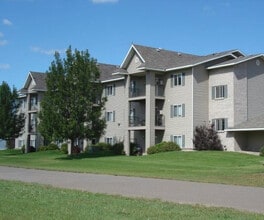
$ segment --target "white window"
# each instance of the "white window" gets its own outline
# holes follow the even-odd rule
[[[111,122],[109,121],[114,122],[115,120],[115,111],[110,111],[106,112],[106,121]]]
[[[217,131],[221,131],[225,130],[228,126],[228,122],[227,118],[219,118],[217,119],[213,119],[212,122],[214,126],[214,129]]]
[[[185,117],[185,104],[181,104],[179,105],[172,105],[171,108],[171,118],[174,117]]]
[[[106,96],[114,96],[115,94],[115,85],[109,85],[105,87],[105,92]]]
[[[212,89],[212,99],[222,99],[227,98],[227,85],[220,85],[218,86],[213,86]]]
[[[24,144],[25,143],[24,140],[19,140],[18,143],[18,147],[21,148]]]
[[[108,144],[113,145],[113,137],[106,137],[105,140],[106,143]]]
[[[171,75],[171,85],[172,87],[177,86],[184,86],[185,82],[185,73],[177,73],[179,74],[175,74]]]
[[[171,137],[171,141],[175,143],[181,147],[181,148],[185,147],[185,135],[172,135]]]

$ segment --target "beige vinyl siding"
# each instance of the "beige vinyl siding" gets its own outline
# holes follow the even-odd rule
[[[212,124],[212,119],[216,119],[227,118],[228,120],[228,127],[233,127],[234,125],[234,118],[235,114],[234,109],[234,80],[233,67],[226,67],[228,68],[215,69],[210,71],[209,76],[209,119]],[[222,142],[222,143],[228,150],[233,151],[235,147],[235,143],[234,136],[232,133],[227,134],[227,132],[222,131],[218,132],[218,133]],[[219,99],[212,99],[212,87],[214,86],[218,86],[220,85],[227,85],[227,98]]]
[[[107,101],[105,105],[105,109],[106,113],[108,111],[115,112],[115,119],[116,120],[107,122],[107,125],[105,130],[105,134],[100,138],[100,142],[104,142],[105,141],[104,137],[111,137],[115,138],[117,142],[122,141],[123,141],[124,137],[124,130],[126,126],[124,122],[125,109],[123,108],[125,101],[128,101],[125,99],[125,95],[124,80],[119,80],[121,81],[117,81],[106,83],[105,86],[110,85],[115,85],[115,95],[107,96]],[[103,118],[105,113],[103,111]]]
[[[253,59],[253,60],[248,61],[246,67],[247,71],[248,85],[248,119],[250,119],[258,116],[264,113],[264,63],[262,59],[258,59],[260,63],[259,66],[255,64],[257,59]]]
[[[127,69],[128,73],[133,73],[138,72],[137,67],[142,64],[142,63],[139,57],[137,57],[139,56],[135,54],[132,58]]]
[[[164,141],[171,141],[171,135],[185,135],[185,148],[192,148],[193,145],[192,140],[193,136],[192,121],[192,69],[185,69],[177,71],[168,73],[167,80],[165,90],[166,97],[164,106],[165,122],[166,129],[164,135]],[[185,73],[185,79],[184,86],[177,86],[171,87],[171,74],[177,74],[179,73]],[[182,105],[183,103],[185,106],[185,113],[184,117],[175,117],[171,118],[171,105]]]
[[[209,85],[208,81],[209,77],[207,71],[205,70],[203,65],[199,65],[201,66],[194,67],[193,70],[193,128],[195,129],[196,126],[198,126],[202,125],[206,123],[207,125],[209,118]]]
[[[247,76],[246,63],[243,63],[236,66],[234,66],[234,113],[235,111],[234,118],[234,126],[243,122],[247,120],[248,114],[247,109],[248,111],[247,104],[248,91],[247,86]]]

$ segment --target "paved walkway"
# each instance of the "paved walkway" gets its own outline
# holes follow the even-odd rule
[[[38,170],[6,167],[0,166],[0,179],[21,181],[25,182],[47,184],[56,187],[81,190],[96,193],[101,193],[115,195],[121,195],[129,197],[141,197],[153,199],[153,198],[172,202],[190,204],[201,204],[207,206],[224,207],[228,207],[251,212],[264,213],[264,188],[247,187],[216,184],[199,183],[182,181],[145,178],[103,175],[63,172]]]

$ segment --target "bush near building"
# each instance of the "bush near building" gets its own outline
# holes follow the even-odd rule
[[[180,151],[181,149],[176,143],[172,142],[162,142],[160,143],[159,143],[155,145],[148,148],[147,153],[150,154],[154,154],[163,152],[172,151]]]
[[[204,125],[200,126],[196,126],[195,130],[193,144],[194,142],[194,149],[197,150],[218,150],[223,151],[223,147],[221,143],[220,139],[217,133],[214,128],[214,124],[208,126],[208,127]]]

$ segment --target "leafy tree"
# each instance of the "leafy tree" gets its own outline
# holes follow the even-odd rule
[[[6,82],[2,82],[0,86],[0,139],[3,139],[7,141],[7,147],[10,148],[14,147],[11,143],[15,138],[19,136],[20,133],[24,127],[25,117],[24,119],[24,114],[19,114],[18,109],[19,111],[20,104],[18,98],[18,93],[15,87],[11,92],[11,90],[9,86]]]
[[[55,52],[55,59],[51,64],[47,73],[47,77],[46,82],[47,86],[47,90],[41,103],[40,120],[39,130],[45,138],[49,140],[64,139],[71,140],[71,149],[73,149],[74,140],[86,138],[91,140],[93,138],[99,138],[103,132],[105,127],[105,121],[101,116],[102,109],[104,108],[105,100],[101,98],[102,90],[103,88],[99,80],[100,74],[95,59],[91,58],[87,50],[85,51],[78,51],[77,49],[73,52],[70,46],[66,52],[66,57],[62,60],[59,53]]]
[[[194,142],[194,148],[197,150],[223,150],[223,147],[220,140],[218,135],[214,128],[214,125],[212,124],[208,127],[204,125],[200,126],[196,126],[195,130],[193,144]]]

